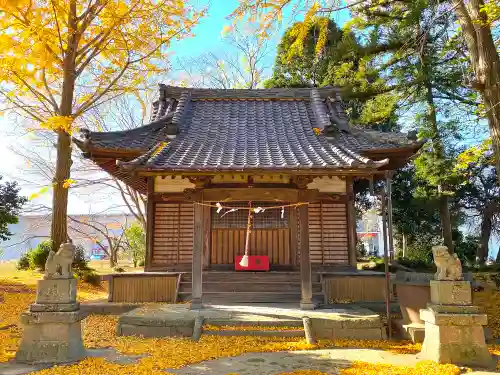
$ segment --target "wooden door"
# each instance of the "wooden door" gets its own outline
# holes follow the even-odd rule
[[[283,214],[283,218],[280,209],[272,209],[254,215],[253,226],[250,237],[249,250],[250,255],[267,255],[271,265],[292,265],[292,257],[290,243],[290,233],[288,217],[289,213],[287,208]],[[234,264],[234,257],[237,255],[243,255],[245,247],[247,218],[248,210],[242,209],[235,212],[230,212],[223,216],[224,212],[217,213],[215,208],[211,213],[211,250],[210,263],[214,265],[223,265]],[[256,207],[264,207],[274,205],[273,203],[266,203],[259,202],[252,204]],[[231,207],[246,207],[249,203],[231,203]]]

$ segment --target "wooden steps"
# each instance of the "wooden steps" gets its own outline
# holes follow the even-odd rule
[[[235,272],[211,271],[203,273],[203,302],[215,304],[234,303],[299,303],[301,298],[301,280],[299,272]],[[191,273],[184,273],[179,284],[178,297],[178,301],[188,301],[191,299],[192,281]],[[320,274],[313,273],[312,278],[313,298],[316,303],[323,303],[323,286],[320,280]]]

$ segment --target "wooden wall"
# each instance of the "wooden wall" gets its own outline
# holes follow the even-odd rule
[[[319,202],[309,204],[308,212],[309,214],[309,240],[311,264],[318,264],[329,265],[336,264],[348,264],[348,240],[347,215],[346,204],[342,203],[334,203]]]
[[[253,229],[250,238],[250,255],[268,255],[271,264],[288,265],[292,263],[290,248],[290,230],[287,228],[272,228],[268,229]],[[234,264],[234,255],[243,255],[244,253],[246,234],[246,229],[240,228],[216,228],[212,230],[211,239],[211,264]]]
[[[153,238],[153,243],[152,266],[169,266],[181,264],[191,264],[192,260],[193,239],[194,227],[194,211],[192,203],[156,203],[153,229],[154,233]]]
[[[140,276],[117,276],[119,277],[110,276],[110,287],[108,300],[111,302],[174,302],[176,295],[177,276],[146,276],[141,274]]]
[[[385,278],[380,276],[359,276],[345,276],[329,277],[324,279],[324,289],[327,302],[385,302]]]

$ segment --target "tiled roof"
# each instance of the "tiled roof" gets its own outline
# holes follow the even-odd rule
[[[337,88],[308,89],[219,90],[205,89],[190,89],[165,86],[160,86],[160,97],[154,105],[150,124],[130,131],[107,133],[87,133],[87,149],[140,149],[144,154],[129,162],[120,162],[120,167],[172,171],[191,171],[261,169],[301,169],[376,168],[385,163],[373,161],[362,155],[365,150],[396,148],[417,144],[400,135],[368,131],[349,126]],[[312,128],[319,128],[324,132],[317,136]]]
[[[130,150],[147,151],[166,138],[166,124],[171,120],[172,115],[157,120],[144,126],[129,130],[109,132],[94,132],[82,131],[84,139],[73,139],[78,146],[85,151],[91,151],[87,148],[94,149],[123,150]]]

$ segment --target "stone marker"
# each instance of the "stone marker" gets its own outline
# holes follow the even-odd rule
[[[16,354],[16,361],[27,363],[64,363],[77,361],[85,357],[85,351],[82,340],[81,327],[81,320],[86,316],[80,311],[80,307],[76,300],[77,282],[72,273],[71,267],[75,250],[75,246],[69,242],[61,245],[57,253],[51,251],[46,263],[44,279],[37,282],[36,302],[30,306],[29,311],[21,314],[21,323],[23,327],[23,335],[20,346]]]
[[[478,307],[472,305],[471,283],[463,280],[461,264],[456,254],[450,255],[446,246],[433,246],[434,261],[438,269],[434,280],[430,280],[431,300],[426,309],[420,310],[420,317],[425,323],[425,338],[419,358],[431,360],[441,363],[452,363],[458,365],[478,367],[490,367],[495,365],[486,345],[483,326],[487,325],[487,315],[479,312]]]

